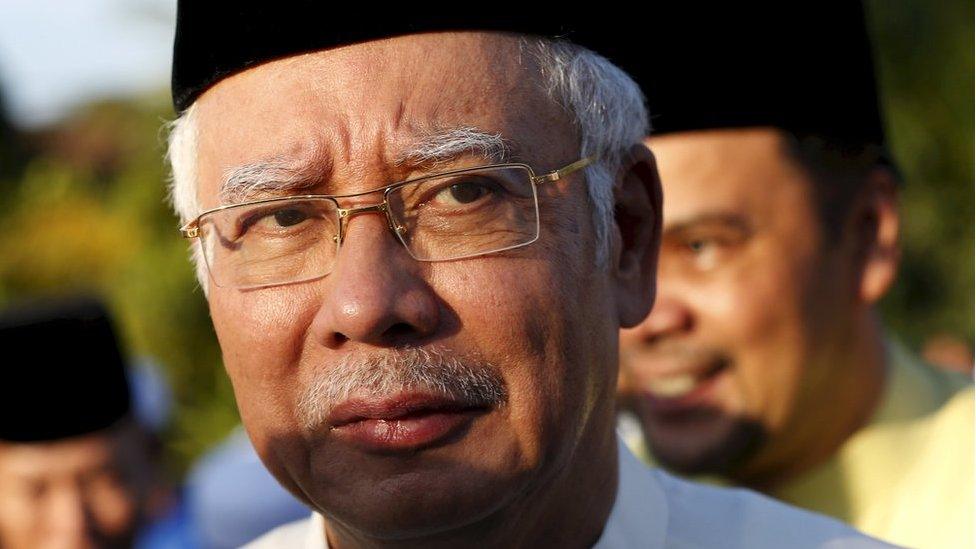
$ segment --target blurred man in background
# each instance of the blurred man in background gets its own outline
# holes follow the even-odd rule
[[[98,302],[88,299],[73,299],[8,309],[0,313],[0,345],[4,350],[3,382],[0,386],[0,547],[7,549],[33,548],[132,547],[140,529],[151,516],[158,485],[152,452],[154,445],[135,417],[126,370],[107,313]]]
[[[844,519],[867,532],[900,544],[927,547],[972,546],[973,393],[968,380],[924,366],[884,333],[874,306],[895,279],[899,258],[898,174],[888,159],[876,95],[869,43],[860,5],[849,2],[842,7],[780,8],[776,13],[714,13],[708,24],[693,13],[657,21],[658,33],[649,33],[648,62],[660,76],[646,92],[655,127],[649,144],[657,158],[664,189],[664,228],[656,305],[642,325],[622,332],[622,401],[638,418],[644,436],[634,444],[670,469],[693,475],[716,475],[804,507]]]
[[[200,549],[232,549],[242,546],[274,528],[308,516],[310,510],[282,487],[262,464],[243,428],[238,427],[196,462],[187,475],[186,497],[188,510],[195,533],[195,538]]]

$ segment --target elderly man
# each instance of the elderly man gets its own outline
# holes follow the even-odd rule
[[[970,380],[928,368],[887,337],[873,307],[894,280],[898,261],[897,175],[886,156],[861,6],[851,1],[842,7],[784,7],[753,20],[750,13],[719,13],[720,25],[703,25],[696,13],[666,20],[667,33],[652,40],[651,50],[671,44],[666,38],[694,33],[706,55],[687,54],[677,63],[658,55],[648,64],[661,75],[647,89],[649,107],[658,126],[649,143],[657,159],[664,187],[664,229],[655,308],[639,327],[622,332],[623,393],[628,407],[635,411],[655,461],[682,473],[715,475],[809,509],[838,517],[873,535],[913,547],[972,547],[973,477],[973,394]],[[782,24],[767,25],[770,16]]]
[[[7,549],[89,547],[114,548],[130,547],[150,514],[155,476],[154,464],[147,448],[147,437],[134,418],[124,364],[105,310],[96,302],[89,299],[68,299],[13,307],[0,312],[0,343],[6,354],[0,391],[0,547]]]
[[[643,469],[618,443],[614,433],[617,329],[638,323],[650,308],[659,235],[660,191],[654,160],[641,142],[647,128],[640,92],[626,74],[592,51],[550,36],[572,34],[572,29],[542,21],[419,17],[414,12],[374,14],[366,26],[356,20],[337,20],[317,3],[283,2],[271,7],[212,11],[201,1],[180,4],[174,70],[174,98],[180,116],[170,137],[174,200],[197,256],[201,279],[245,427],[263,463],[286,488],[315,510],[311,519],[278,529],[255,543],[256,547],[631,547],[696,546],[749,547],[876,544],[830,520],[780,506],[753,494],[703,488]]]

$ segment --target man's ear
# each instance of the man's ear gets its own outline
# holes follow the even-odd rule
[[[855,240],[854,245],[855,261],[858,266],[859,280],[855,283],[859,298],[864,303],[873,304],[883,296],[893,283],[896,277],[901,255],[899,242],[900,220],[898,209],[898,186],[893,173],[889,168],[878,167],[870,173],[864,187],[858,195],[848,219],[849,229]]]
[[[626,154],[619,177],[621,181],[615,191],[615,216],[616,228],[611,266],[615,276],[615,295],[619,320],[622,327],[631,327],[637,325],[649,314],[656,293],[656,274],[662,227],[662,192],[660,180],[654,157],[650,150],[642,144],[634,144]]]

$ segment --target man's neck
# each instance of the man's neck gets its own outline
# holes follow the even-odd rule
[[[803,382],[815,384],[820,390],[808,394],[809,402],[800,402],[796,408],[800,411],[783,430],[785,434],[778,440],[770,439],[765,450],[729,477],[735,482],[766,493],[775,492],[779,487],[829,460],[850,437],[869,422],[880,403],[886,379],[887,357],[883,332],[873,313],[860,320],[851,332],[851,337],[838,343],[828,359],[819,365]]]
[[[465,527],[409,539],[377,539],[326,521],[326,531],[330,549],[370,548],[397,549],[431,549],[465,547],[493,548],[590,547],[599,540],[616,498],[619,472],[617,440],[614,428],[611,423],[600,435],[581,439],[567,467],[529,489],[504,508]]]

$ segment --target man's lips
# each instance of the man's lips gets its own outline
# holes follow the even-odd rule
[[[366,420],[395,420],[417,415],[427,414],[436,412],[449,413],[463,411],[477,407],[447,396],[424,393],[399,393],[391,396],[371,398],[353,398],[336,406],[328,416],[327,423],[332,428],[340,427],[350,423]]]
[[[368,398],[354,398],[340,404],[329,414],[327,422],[333,435],[367,451],[386,452],[421,449],[435,444],[465,429],[474,418],[488,411],[488,405],[473,405],[447,396],[424,393],[399,393],[391,396]]]
[[[701,362],[681,368],[669,368],[667,373],[657,373],[642,384],[643,400],[650,409],[658,413],[676,413],[704,406],[714,405],[712,401],[715,385],[722,378],[722,374],[728,370],[729,362],[717,359],[712,361]]]

